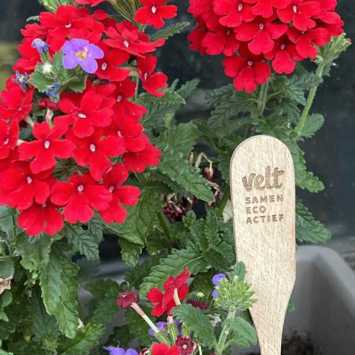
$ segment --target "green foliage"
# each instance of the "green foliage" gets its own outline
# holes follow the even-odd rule
[[[73,4],[73,0],[39,0],[40,3],[49,10],[51,11],[55,11],[58,7],[62,5],[66,5]]]
[[[79,324],[78,303],[77,297],[78,291],[78,281],[77,277],[78,273],[78,266],[72,263],[63,252],[62,248],[58,247],[51,251],[50,259],[46,267],[42,268],[40,274],[40,283],[44,304],[48,314],[54,316],[58,322],[59,328],[67,337],[72,338],[76,337],[77,329]]]
[[[212,348],[216,346],[217,341],[214,332],[214,330],[208,318],[200,309],[196,308],[191,305],[187,304],[183,304],[174,309],[174,314],[177,319],[182,322],[200,343],[208,348]]]
[[[307,207],[303,205],[302,201],[298,201],[296,209],[296,224],[297,240],[302,243],[312,243],[317,244],[324,243],[331,239],[331,233],[324,225],[314,218],[312,214]]]
[[[233,333],[233,337],[232,340],[234,344],[242,348],[253,346],[257,344],[257,336],[255,328],[247,321],[241,317],[237,317],[229,320],[229,326]]]
[[[152,35],[152,39],[154,40],[161,39],[167,39],[183,32],[190,26],[190,22],[184,21],[186,22],[180,22],[169,25],[158,31]]]
[[[5,308],[9,306],[12,303],[13,299],[11,291],[7,290],[0,296],[0,321],[4,321],[8,323],[9,319],[5,311]]]
[[[324,116],[320,114],[312,114],[314,115],[310,115],[306,123],[300,133],[301,136],[305,138],[310,138],[312,137],[321,129],[325,122]]]

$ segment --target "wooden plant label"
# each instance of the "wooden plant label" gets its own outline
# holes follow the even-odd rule
[[[296,270],[295,253],[296,246],[295,235],[295,184],[293,160],[287,147],[280,141],[272,137],[260,135],[249,139],[239,145],[233,155],[231,163],[231,188],[237,260],[246,264],[247,274],[247,280],[251,285],[255,293],[256,302],[250,311],[257,330],[262,355],[280,355],[283,327],[289,300],[294,286]]]

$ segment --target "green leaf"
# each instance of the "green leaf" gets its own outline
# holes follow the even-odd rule
[[[99,246],[103,238],[103,225],[98,219],[94,218],[94,219],[90,221],[86,229],[79,225],[67,225],[64,231],[64,235],[65,235],[74,252],[77,252],[85,256],[89,260],[95,261],[99,259]]]
[[[296,229],[297,241],[305,243],[312,243],[317,244],[324,243],[330,240],[332,236],[330,232],[324,225],[314,218],[312,214],[307,207],[305,207],[301,201],[297,201],[296,210]]]
[[[200,82],[200,80],[196,79],[194,79],[183,84],[177,91],[178,94],[186,100],[192,95],[197,88]]]
[[[56,11],[57,8],[62,5],[66,5],[73,4],[73,0],[39,0],[40,3],[49,10],[52,11]]]
[[[252,346],[257,344],[257,335],[254,327],[247,321],[241,317],[237,317],[237,318],[229,320],[231,330],[232,330],[234,336],[233,339],[235,344],[242,348],[244,348]]]
[[[198,339],[201,344],[211,349],[214,348],[217,342],[214,332],[214,330],[208,318],[200,309],[196,308],[191,305],[187,304],[183,304],[174,309],[174,314],[177,319],[186,327],[193,333],[194,337]]]
[[[180,22],[170,25],[166,26],[161,30],[157,31],[152,37],[152,40],[163,39],[167,39],[181,33],[190,26],[190,22],[184,21],[186,22]]]
[[[324,124],[325,120],[323,115],[319,114],[313,114],[308,117],[308,118],[305,125],[299,135],[306,138],[310,138],[314,136],[317,131],[321,129],[321,128]]]
[[[159,224],[158,217],[158,213],[162,207],[162,203],[159,189],[155,186],[146,185],[143,189],[141,197],[138,205],[129,209],[128,217],[125,223],[121,225],[115,224],[106,225],[105,227],[108,231],[133,244],[144,247],[145,241],[147,237],[157,226]]]
[[[54,316],[58,323],[60,329],[68,338],[74,338],[76,334],[79,322],[78,305],[78,266],[72,263],[63,252],[61,246],[58,246],[52,251],[50,259],[46,267],[42,267],[40,273],[40,284],[42,292],[42,297],[48,314]]]
[[[23,234],[19,234],[16,239],[16,252],[21,258],[20,262],[23,267],[30,272],[34,272],[46,267],[49,261],[49,257],[51,249],[54,239],[49,237],[45,235],[35,238],[30,238]]]
[[[8,235],[13,231],[14,225],[14,219],[15,211],[12,209],[2,206],[0,206],[0,230],[7,234]]]
[[[10,320],[5,312],[5,308],[9,306],[13,301],[13,297],[11,291],[7,290],[1,295],[0,296],[0,321],[4,321],[7,322]]]
[[[111,280],[98,280],[88,284],[84,286],[94,297],[93,311],[89,319],[91,323],[107,325],[112,321],[114,317],[117,313],[117,309],[116,300],[119,293],[120,289],[119,285],[115,282]]]
[[[14,353],[5,351],[0,349],[0,355],[14,355]]]
[[[131,243],[126,240],[121,238],[120,240],[119,238],[119,244],[121,248],[121,252],[122,260],[128,265],[132,266],[136,266],[139,260],[139,256],[142,254],[143,248],[141,245],[136,245],[138,244]]]
[[[173,250],[170,255],[165,258],[161,259],[159,264],[153,267],[152,268],[150,274],[144,278],[140,288],[140,294],[142,298],[145,298],[147,293],[151,288],[156,287],[161,288],[166,280],[171,275],[176,275],[183,271],[186,266],[193,273],[197,273],[205,270],[207,266],[206,262],[200,254],[199,252],[191,248],[187,249],[179,250]]]
[[[15,272],[15,261],[13,257],[9,257],[8,256],[4,257],[0,257],[0,278],[4,279],[11,278],[14,276]]]
[[[324,185],[322,181],[311,172],[307,170],[306,162],[304,157],[304,153],[298,145],[294,142],[286,142],[290,150],[292,155],[295,168],[295,172],[296,182],[297,186],[301,188],[310,192],[319,192],[324,190]]]
[[[75,338],[70,341],[66,344],[64,349],[59,353],[62,355],[90,355],[93,348],[97,346],[101,338],[104,334],[104,326],[99,324],[92,323],[88,323],[84,328],[81,328]]]
[[[31,76],[31,83],[39,92],[44,93],[47,91],[48,87],[54,83],[54,80],[45,76],[42,71],[42,64],[38,64],[35,71]]]

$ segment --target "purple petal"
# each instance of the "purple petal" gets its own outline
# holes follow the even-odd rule
[[[91,44],[88,45],[89,56],[96,59],[102,59],[104,57],[104,53],[102,49],[95,45]]]
[[[65,69],[74,69],[79,63],[78,59],[72,51],[71,53],[65,54],[64,53],[63,60],[63,65]]]
[[[222,273],[221,273],[214,275],[212,279],[212,281],[213,285],[217,286],[222,280],[226,278],[226,275]]]
[[[86,60],[82,61],[79,62],[79,64],[83,70],[87,73],[91,74],[95,73],[98,69],[98,65],[95,59],[91,58],[87,58]]]
[[[110,355],[125,355],[126,352],[125,349],[122,348],[109,346],[110,347],[105,347],[104,349],[108,351]]]
[[[215,299],[219,297],[219,294],[217,290],[213,290],[211,296],[212,294],[212,298]]]
[[[138,355],[138,352],[134,349],[131,348],[127,349],[127,350],[125,355]]]

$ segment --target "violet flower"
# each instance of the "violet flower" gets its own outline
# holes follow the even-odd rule
[[[220,274],[215,274],[212,279],[212,282],[215,288],[212,292],[212,298],[215,299],[219,297],[218,288],[219,285],[222,280],[226,278],[226,275],[222,273],[218,273]]]
[[[101,59],[104,57],[104,53],[102,49],[95,45],[84,39],[71,39],[73,40],[66,41],[63,47],[63,65],[65,69],[73,69],[79,66],[83,69],[86,73],[91,74],[95,73],[98,69],[97,59]]]
[[[167,322],[160,321],[156,323],[157,328],[161,331],[162,331],[166,330],[167,326]],[[154,332],[152,329],[149,329],[148,332],[149,336],[153,337],[155,333]]]
[[[110,347],[107,347],[103,348],[109,352],[109,355],[138,355],[138,352],[134,349],[130,348],[126,350],[124,348],[116,347],[108,346]]]
[[[32,42],[32,47],[36,49],[40,55],[47,53],[49,49],[48,44],[46,42],[39,38],[35,38]]]

